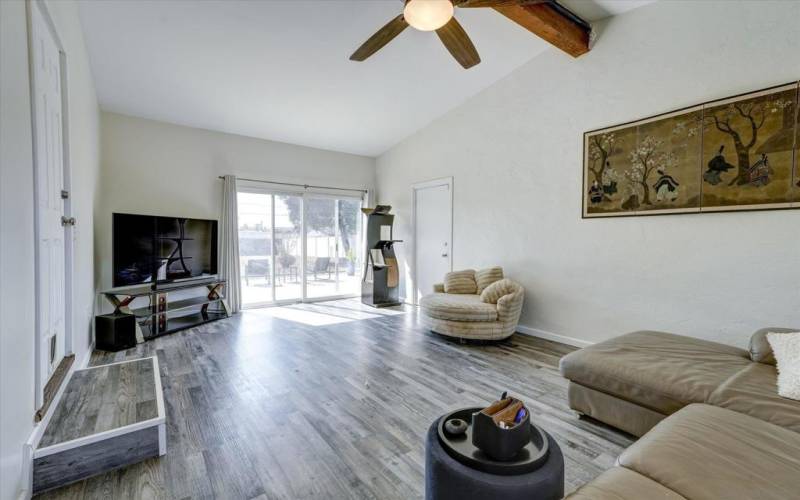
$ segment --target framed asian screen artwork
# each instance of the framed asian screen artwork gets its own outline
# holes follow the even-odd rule
[[[628,123],[584,133],[583,218],[774,209],[800,208],[800,115],[798,103],[800,96],[800,82],[788,84],[718,100]]]

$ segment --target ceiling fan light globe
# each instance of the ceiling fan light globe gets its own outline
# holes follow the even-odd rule
[[[451,0],[408,0],[404,8],[403,15],[406,22],[413,27],[421,31],[433,31],[438,29],[447,24],[453,16],[454,12],[454,6]]]

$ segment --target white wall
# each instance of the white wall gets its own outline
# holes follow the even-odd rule
[[[11,499],[20,487],[23,444],[33,429],[34,399],[34,267],[33,176],[31,122],[27,54],[27,37],[25,3],[21,2],[4,2],[0,3],[0,276],[5,286],[0,287],[0,499]]]
[[[0,289],[0,423],[0,499],[13,499],[21,488],[22,447],[34,429],[34,290],[33,175],[30,102],[28,70],[27,23],[24,2],[18,0],[0,1],[0,204],[0,273],[3,285]],[[69,103],[70,159],[74,184],[72,192],[74,216],[79,220],[75,236],[75,286],[74,349],[77,359],[84,359],[89,352],[94,285],[93,262],[93,213],[98,181],[98,108],[75,2],[60,1],[47,4],[67,55],[67,83]]]
[[[373,189],[375,182],[375,162],[373,158],[328,151],[171,124],[105,112],[102,116],[102,196],[97,215],[97,264],[102,286],[111,286],[111,219],[114,212],[166,215],[220,219],[222,183],[218,176],[231,173],[239,177],[332,186]]]
[[[527,289],[522,325],[584,342],[596,342],[634,329],[659,329],[744,346],[754,328],[771,325],[800,326],[800,210],[581,220],[582,134],[587,131],[714,99],[800,79],[800,2],[661,2],[623,14],[601,25],[593,51],[575,60],[553,48],[380,156],[377,162],[378,201],[395,207],[398,237],[405,240],[400,257],[408,281],[412,275],[405,258],[411,253],[411,183],[454,175],[454,268],[500,265]]]

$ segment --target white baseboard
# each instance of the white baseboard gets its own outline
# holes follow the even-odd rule
[[[558,334],[526,326],[520,324],[516,327],[516,331],[522,334],[557,342],[580,348],[586,347],[591,345],[595,342],[592,342]]]
[[[95,349],[95,343],[93,339],[88,349],[82,355],[81,359],[76,360],[77,369],[82,369],[87,367],[91,358],[92,353]]]
[[[32,484],[33,462],[33,449],[30,443],[30,437],[29,441],[23,444],[22,469],[20,472],[21,476],[21,484],[25,486],[18,491],[17,500],[30,500],[32,496]]]

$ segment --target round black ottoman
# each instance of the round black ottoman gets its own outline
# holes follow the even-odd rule
[[[549,455],[546,462],[538,469],[529,473],[511,476],[490,474],[470,468],[452,458],[440,444],[437,430],[438,418],[429,428],[426,438],[426,500],[490,500],[494,499],[509,500],[558,500],[564,497],[564,463],[561,451],[554,439],[545,432],[549,445]]]

